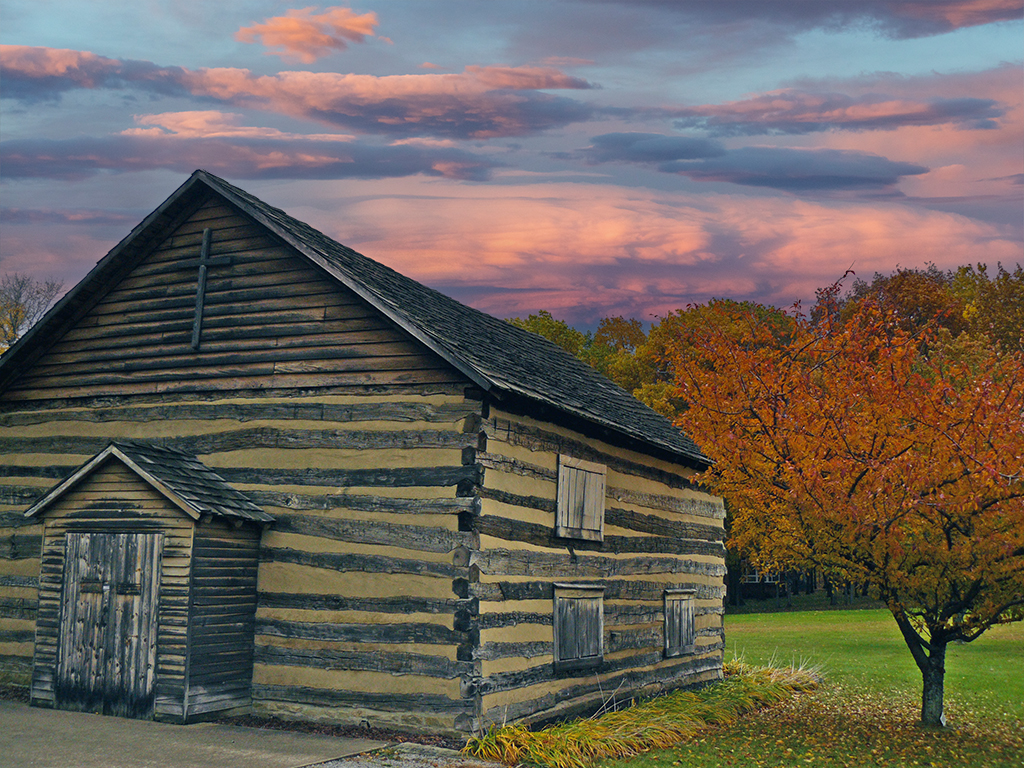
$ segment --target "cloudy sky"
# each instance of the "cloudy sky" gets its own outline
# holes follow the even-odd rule
[[[648,319],[691,303],[721,296],[789,306],[852,269],[862,278],[897,267],[1024,262],[1024,3],[1019,0],[505,0],[383,0],[320,6],[259,0],[1,0],[0,270],[74,282],[198,167],[218,174],[363,253],[501,318],[545,309],[582,327],[610,314]]]

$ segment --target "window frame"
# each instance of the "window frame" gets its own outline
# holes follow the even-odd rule
[[[664,654],[666,658],[676,657],[694,653],[696,649],[695,602],[697,590],[690,588],[688,589],[666,589],[664,593],[664,622],[663,626],[664,644]],[[684,619],[688,619],[688,628],[680,625]],[[680,640],[678,644],[673,645],[673,641]],[[688,643],[680,642],[689,639]]]
[[[603,664],[604,644],[604,597],[605,587],[601,585],[570,583],[554,583],[552,623],[553,633],[553,664],[555,672],[567,672],[599,668]],[[578,622],[586,610],[583,605],[589,602],[594,603],[589,613],[595,623],[590,632],[591,641],[596,641],[596,654],[580,655],[580,635],[575,630]],[[571,627],[563,625],[563,618],[572,622]],[[571,631],[571,638],[565,635]]]
[[[555,528],[555,536],[561,538],[603,542],[604,536],[605,501],[607,492],[607,467],[602,464],[559,454]]]

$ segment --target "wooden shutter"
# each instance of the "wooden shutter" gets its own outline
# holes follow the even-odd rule
[[[604,465],[559,455],[559,467],[556,527],[556,536],[597,541],[603,540],[604,506],[606,491],[606,469]]]
[[[603,587],[590,585],[556,584],[554,592],[554,662],[556,671],[561,671],[599,666],[603,658]]]
[[[664,600],[664,608],[665,622],[664,631],[666,656],[676,656],[693,652],[695,647],[694,606],[695,590],[666,590]]]

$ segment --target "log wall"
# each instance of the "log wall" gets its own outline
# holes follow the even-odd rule
[[[476,613],[465,621],[479,637],[479,646],[466,653],[474,665],[473,687],[477,697],[477,727],[506,720],[548,718],[554,713],[583,712],[613,693],[621,698],[720,678],[723,648],[722,603],[724,592],[724,510],[721,500],[696,489],[685,469],[492,405],[481,425],[475,460],[483,467],[480,514],[467,521],[480,536],[480,548],[470,553],[471,576],[463,588]],[[604,586],[604,657],[600,668],[561,674],[554,663],[552,603],[555,582]],[[559,455],[607,466],[603,541],[558,538],[555,533]],[[696,589],[696,643],[693,653],[666,659],[664,649],[664,595],[666,589]]]

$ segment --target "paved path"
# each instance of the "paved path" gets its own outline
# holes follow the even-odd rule
[[[36,708],[20,702],[0,701],[0,764],[6,768],[297,768],[335,760],[386,746],[384,742],[341,738],[213,724],[178,725]]]

